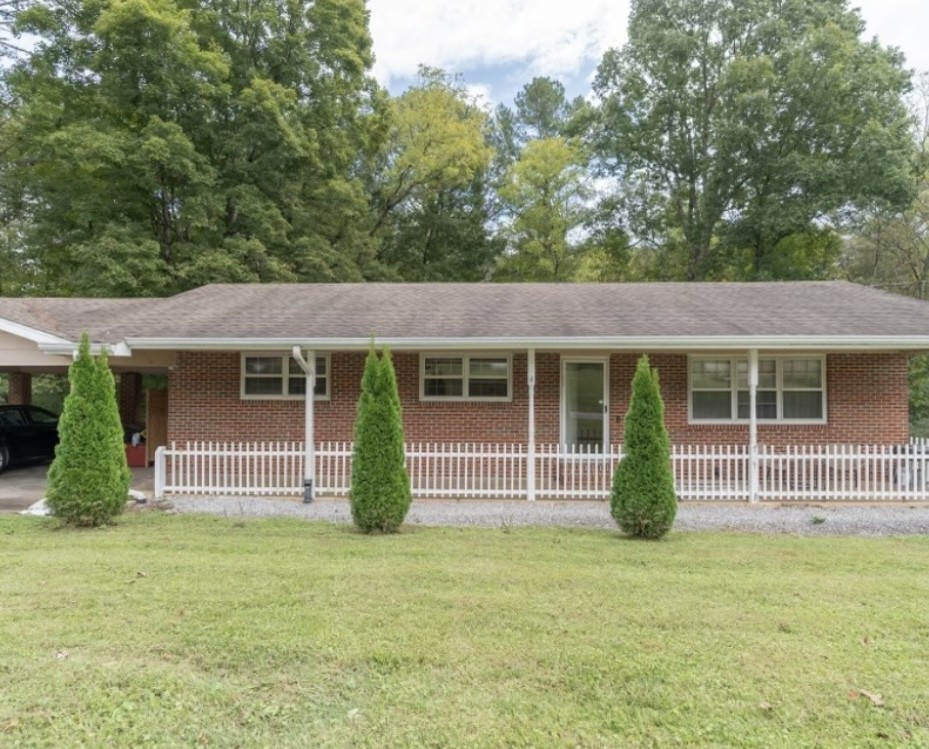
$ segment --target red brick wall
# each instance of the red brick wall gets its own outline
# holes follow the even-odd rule
[[[792,444],[895,444],[909,440],[908,408],[907,357],[902,354],[831,354],[826,357],[826,397],[827,423],[807,425],[793,424],[758,424],[759,443],[777,446]],[[649,357],[652,365],[658,369],[665,409],[665,418],[672,444],[745,444],[748,440],[748,424],[688,424],[687,355],[654,354]],[[612,418],[611,425],[611,442],[622,442],[623,420],[628,404],[631,381],[638,355],[613,354],[610,361]]]
[[[302,400],[240,400],[240,356],[236,353],[182,352],[169,378],[169,440],[302,440],[304,407]],[[759,425],[759,441],[772,445],[826,443],[894,444],[908,440],[906,357],[901,354],[837,354],[827,356],[827,424],[818,425]],[[526,354],[513,355],[513,399],[508,402],[420,402],[419,397],[419,354],[399,353],[394,356],[408,441],[521,443],[527,436]],[[687,355],[654,354],[650,361],[658,368],[666,407],[666,421],[673,444],[746,444],[748,437],[748,425],[692,425],[687,423]],[[332,353],[331,360],[330,401],[316,401],[316,437],[318,441],[351,440],[364,353]],[[559,441],[560,357],[556,354],[537,354],[536,412],[537,440],[540,444]],[[621,443],[631,381],[638,356],[634,354],[610,355],[610,442]]]

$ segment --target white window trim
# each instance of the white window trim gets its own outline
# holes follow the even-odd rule
[[[759,359],[776,361],[777,418],[773,419],[758,418],[756,423],[767,425],[822,425],[828,423],[828,412],[827,373],[826,354],[780,354],[775,356],[760,355]],[[823,414],[821,419],[783,419],[783,360],[808,359],[821,361],[822,388],[789,388],[787,392],[822,392],[823,406]],[[712,361],[729,360],[731,372],[731,413],[738,414],[738,385],[736,361],[747,361],[747,356],[734,356],[730,354],[706,355],[688,355],[687,370],[687,395],[688,425],[746,425],[750,423],[749,418],[711,419],[693,419],[693,369],[692,362],[696,360]]]
[[[499,403],[512,401],[513,391],[513,369],[511,353],[491,352],[457,352],[435,351],[433,352],[420,352],[419,371],[419,401],[424,402],[492,402]],[[492,397],[488,396],[472,397],[467,394],[470,374],[470,359],[505,359],[507,363],[507,397]],[[425,396],[425,362],[427,358],[462,358],[462,374],[463,394],[459,396]],[[448,377],[444,379],[459,379],[456,377]]]
[[[240,400],[277,400],[300,401],[306,400],[304,394],[289,395],[289,381],[291,377],[302,379],[306,376],[302,373],[292,375],[289,370],[291,356],[290,352],[266,351],[249,351],[240,353]],[[246,358],[282,358],[282,394],[249,394],[245,393],[246,369]],[[324,359],[326,368],[325,383],[326,387],[325,394],[313,396],[315,401],[330,401],[332,372],[331,367],[331,358],[329,353],[315,352],[315,359]]]

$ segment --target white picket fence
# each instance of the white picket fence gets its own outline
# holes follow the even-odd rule
[[[859,446],[837,445],[774,448],[760,445],[754,462],[757,477],[755,498],[770,501],[902,501],[929,501],[929,441],[915,440],[904,446]],[[216,443],[194,442],[157,449],[155,467],[155,495],[221,495],[301,496],[303,491],[303,443]],[[425,498],[526,498],[529,490],[527,446],[519,444],[439,444],[411,443],[406,446],[406,460],[413,496]],[[753,460],[747,446],[673,446],[671,460],[678,497],[683,500],[748,501]],[[606,454],[581,447],[569,449],[554,444],[536,446],[535,496],[540,499],[606,499],[609,495],[613,473],[622,456],[621,447],[613,446]],[[350,487],[352,443],[327,441],[316,448],[315,493],[319,496],[347,496]]]

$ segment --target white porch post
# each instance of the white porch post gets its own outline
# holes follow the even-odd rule
[[[749,396],[749,499],[750,503],[758,502],[758,455],[757,432],[757,414],[756,407],[757,389],[759,377],[758,370],[758,349],[751,349],[749,353],[748,374]]]
[[[305,447],[304,466],[304,503],[311,503],[314,498],[315,455],[314,420],[314,397],[316,376],[315,369],[315,351],[306,351],[306,359],[298,346],[293,346],[292,355],[305,374],[305,432],[304,443]]]
[[[536,453],[535,430],[535,392],[536,374],[535,349],[528,349],[527,354],[528,413],[527,468],[527,500],[533,502],[536,498]]]

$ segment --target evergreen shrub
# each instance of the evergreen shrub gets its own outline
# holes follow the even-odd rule
[[[630,535],[647,539],[658,539],[665,535],[671,527],[676,516],[677,502],[670,460],[670,442],[664,423],[664,407],[660,392],[657,371],[650,368],[647,356],[643,355],[639,360],[633,381],[631,399],[625,422],[623,457],[614,475],[611,497],[611,512],[622,531]]]
[[[405,465],[404,438],[401,409],[395,374],[389,350],[385,349],[379,359],[372,345],[366,361],[356,419],[350,494],[351,513],[355,525],[365,533],[378,532],[389,533],[396,532],[404,520],[411,502],[411,489]]]
[[[96,360],[91,356],[88,336],[84,334],[81,340],[78,355],[69,370],[70,392],[66,397],[59,423],[59,443],[48,475],[47,502],[54,515],[67,524],[77,526],[97,526],[111,522],[125,508],[132,476],[127,466],[114,379],[104,352]]]

